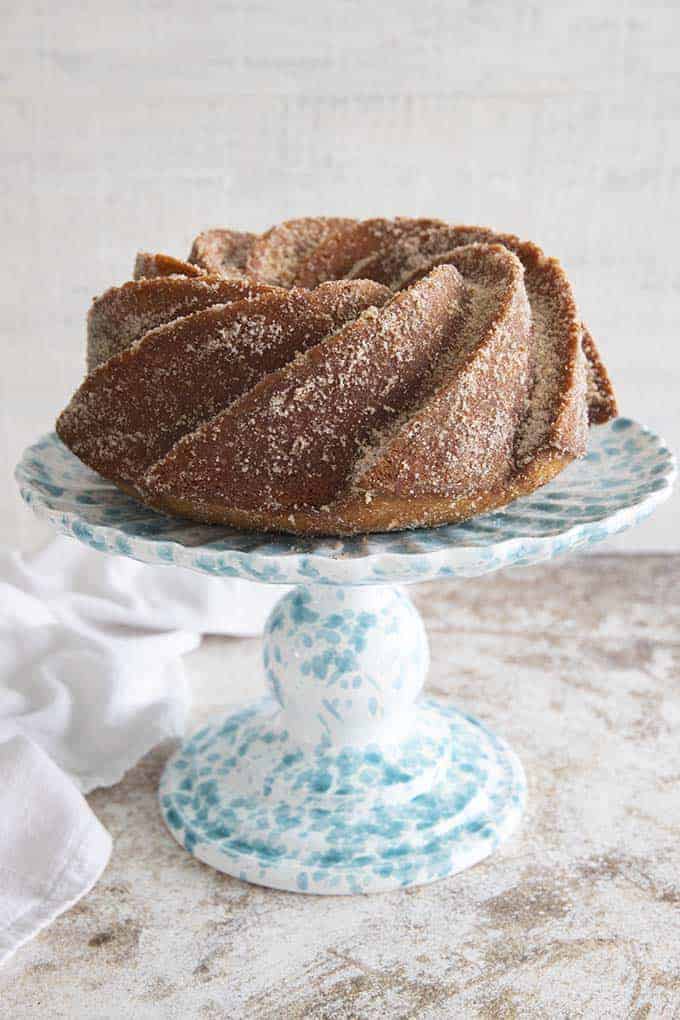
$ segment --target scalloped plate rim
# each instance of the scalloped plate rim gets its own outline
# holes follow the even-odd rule
[[[652,430],[631,419],[619,416],[619,431],[635,426],[638,433],[655,442],[659,456],[665,458],[665,471],[657,477],[663,484],[657,489],[601,517],[538,535],[529,534],[497,539],[484,544],[477,542],[462,545],[444,544],[435,549],[365,550],[354,554],[323,550],[329,543],[342,541],[342,537],[326,536],[312,541],[307,537],[232,530],[232,534],[247,537],[261,535],[263,543],[311,541],[314,547],[309,551],[292,548],[266,552],[256,550],[216,549],[210,543],[189,546],[172,538],[137,535],[123,531],[114,524],[94,523],[75,511],[54,507],[44,493],[36,491],[26,460],[31,456],[39,458],[45,442],[66,448],[54,433],[47,433],[25,450],[14,472],[22,497],[39,517],[46,520],[62,533],[83,541],[73,530],[74,524],[84,524],[95,537],[101,536],[105,551],[128,555],[137,560],[158,565],[182,566],[212,575],[224,569],[224,559],[229,558],[228,566],[235,569],[241,567],[246,578],[253,579],[252,570],[258,562],[266,569],[274,566],[310,573],[310,568],[329,570],[336,576],[324,578],[321,583],[352,583],[352,572],[378,569],[379,573],[363,583],[389,583],[409,580],[407,563],[392,566],[394,561],[425,560],[431,569],[413,580],[425,580],[446,565],[455,572],[456,560],[461,568],[490,551],[505,555],[504,567],[523,556],[522,546],[532,543],[526,562],[540,561],[550,556],[556,540],[560,540],[559,552],[566,552],[587,539],[592,532],[606,524],[606,537],[640,521],[671,495],[676,475],[676,463],[672,452],[662,438]],[[444,526],[392,533],[415,542],[430,535],[445,535],[445,529],[456,525]],[[215,571],[186,560],[199,555],[222,559]],[[114,548],[109,536],[121,536],[138,546],[128,552]],[[300,583],[300,577],[275,576],[264,579],[265,583],[278,584]],[[158,559],[158,546],[173,549],[173,559]],[[349,537],[371,541],[370,535]],[[518,506],[526,496],[507,504]],[[476,573],[484,573],[483,565],[478,562]],[[196,522],[187,521],[187,527],[196,527]],[[139,504],[145,513],[155,512]],[[490,564],[488,570],[496,569],[496,565]],[[503,512],[503,507],[491,513]]]

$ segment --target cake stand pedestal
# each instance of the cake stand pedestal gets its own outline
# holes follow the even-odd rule
[[[83,466],[52,434],[28,449],[16,471],[23,498],[57,529],[95,548],[153,563],[173,564],[211,574],[293,586],[273,609],[264,632],[263,659],[270,695],[197,732],[168,762],[161,781],[159,804],[170,831],[191,854],[221,871],[255,883],[288,890],[328,894],[365,893],[428,882],[460,871],[487,856],[516,829],[524,805],[525,779],[521,764],[507,744],[477,721],[446,703],[420,696],[429,663],[424,623],[401,586],[419,580],[476,576],[504,566],[533,563],[623,530],[649,514],[672,490],[674,458],[656,435],[625,418],[592,432],[590,453],[543,489],[502,509],[457,526],[343,539],[307,539],[240,532],[161,516],[136,503]]]

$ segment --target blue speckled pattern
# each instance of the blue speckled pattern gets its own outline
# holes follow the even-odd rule
[[[411,742],[405,742],[402,757],[388,759],[377,745],[332,751],[323,743],[304,751],[275,727],[275,706],[271,701],[230,716],[223,724],[198,732],[167,765],[160,786],[161,811],[171,832],[184,847],[205,863],[243,880],[276,888],[320,894],[368,893],[430,882],[456,873],[480,861],[511,835],[520,820],[525,794],[525,782],[520,763],[507,745],[476,722],[448,707],[429,700],[419,706]],[[399,799],[400,784],[409,782],[419,726],[433,720],[447,724],[437,776],[431,786],[407,799]],[[263,786],[244,795],[237,783],[241,771],[255,767]],[[254,747],[268,751],[268,769],[257,770]],[[250,754],[243,766],[238,754]]]
[[[670,494],[675,470],[672,454],[657,435],[628,419],[621,417],[608,425],[591,429],[588,458],[573,464],[546,486],[496,512],[484,514],[460,525],[340,539],[304,538],[243,532],[217,526],[205,526],[157,514],[131,499],[88,469],[52,434],[27,449],[15,473],[24,499],[59,531],[73,536],[96,549],[123,554],[148,562],[175,564],[219,576],[239,576],[269,583],[315,583],[346,584],[404,583],[438,577],[476,576],[514,563],[526,564],[546,559],[580,545],[595,543],[642,520]]]
[[[337,894],[378,891],[430,881],[458,872],[488,855],[518,825],[526,792],[521,765],[507,745],[477,722],[447,705],[419,698],[429,659],[423,623],[407,597],[392,585],[429,579],[475,576],[512,564],[529,564],[602,539],[639,522],[670,494],[675,474],[674,458],[657,436],[626,418],[592,431],[590,453],[544,488],[497,511],[456,526],[342,539],[306,539],[243,532],[164,517],[130,499],[81,464],[52,434],[27,449],[16,473],[24,499],[56,528],[93,548],[157,564],[174,564],[218,576],[237,576],[269,583],[298,585],[272,610],[262,650],[270,697],[195,735],[168,763],[161,782],[160,806],[171,832],[188,851],[218,869],[253,882],[294,891]]]
[[[474,720],[434,700],[418,700],[429,660],[422,620],[404,593],[389,587],[316,586],[292,590],[272,611],[265,631],[264,662],[272,696],[196,734],[167,764],[160,788],[161,809],[170,830],[182,845],[205,863],[245,880],[288,890],[327,894],[373,892],[431,881],[458,872],[488,855],[518,825],[526,793],[522,767],[507,745]]]
[[[272,611],[265,632],[263,652],[264,667],[271,692],[286,712],[287,727],[299,741],[348,740],[353,744],[371,738],[387,724],[392,735],[397,731],[399,719],[421,691],[428,665],[428,646],[422,620],[408,597],[397,588],[360,586],[359,590],[337,586],[299,587],[284,597]]]

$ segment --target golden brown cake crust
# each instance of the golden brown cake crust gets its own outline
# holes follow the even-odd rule
[[[351,469],[375,430],[383,428],[418,397],[432,367],[444,349],[457,316],[464,282],[452,266],[442,266],[379,309],[369,309],[349,325],[300,355],[283,368],[268,375],[223,412],[186,437],[150,470],[143,484],[154,496],[181,491],[184,497],[200,503],[208,491],[225,505],[254,510],[274,511],[329,504],[343,491]]]
[[[205,271],[216,275],[241,277],[244,273],[247,259],[257,239],[257,234],[226,229],[212,229],[199,234],[194,240],[188,261]]]
[[[205,275],[206,271],[199,266],[190,263],[161,253],[139,252],[136,256],[133,273],[133,280],[170,276],[199,277]]]
[[[155,496],[140,492],[123,483],[119,486],[129,494],[162,512],[206,523],[227,525],[239,529],[319,536],[351,535],[439,526],[461,522],[479,514],[499,508],[549,482],[572,461],[574,457],[543,455],[514,477],[511,483],[481,494],[461,496],[453,500],[434,496],[417,498],[379,497],[369,503],[360,498],[348,499],[324,509],[313,509],[282,514],[225,508],[221,503],[205,500],[198,506],[193,502],[169,496]]]
[[[246,273],[254,279],[283,286],[296,285],[299,268],[314,251],[329,238],[341,234],[353,225],[354,221],[340,218],[310,217],[287,221],[272,228],[255,241],[249,252],[245,265]]]
[[[267,292],[268,288],[254,281],[225,279],[206,275],[194,279],[180,276],[160,276],[156,278],[134,280],[110,289],[92,302],[87,321],[87,368],[91,371],[145,335],[150,329],[211,306],[238,300],[249,300]]]
[[[57,422],[61,438],[83,461],[139,499],[164,512],[237,527],[307,534],[350,534],[452,523],[501,505],[544,484],[585,451],[588,424],[605,422],[617,412],[611,384],[590,332],[582,322],[564,269],[535,245],[482,227],[455,226],[433,219],[366,220],[320,217],[286,221],[261,235],[216,228],[197,237],[187,262],[163,254],[139,253],[134,280],[95,299],[88,320],[88,376]]]
[[[89,373],[56,424],[59,435],[82,460],[102,475],[142,487],[145,472],[186,434],[214,417],[265,376],[287,364],[295,356],[353,320],[365,309],[385,302],[391,292],[372,281],[338,281],[321,286],[312,291],[264,287],[262,293],[248,300],[217,305],[157,327]]]

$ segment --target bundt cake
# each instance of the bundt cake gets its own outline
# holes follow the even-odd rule
[[[186,262],[163,254],[139,253],[132,280],[95,298],[88,316],[87,376],[56,424],[60,438],[81,460],[128,493],[159,510],[206,522],[295,533],[348,534],[451,523],[501,505],[546,483],[586,449],[588,424],[607,422],[617,411],[611,385],[590,333],[582,323],[564,269],[533,244],[483,228],[451,225],[436,220],[310,218],[287,221],[259,235],[220,229],[199,234]]]

